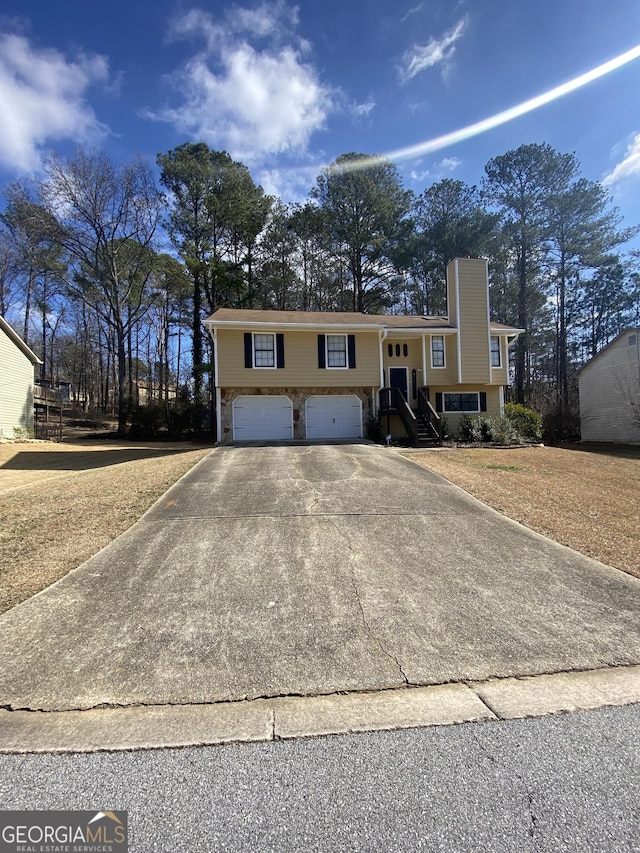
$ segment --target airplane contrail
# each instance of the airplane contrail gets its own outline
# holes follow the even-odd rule
[[[454,131],[417,144],[365,159],[359,160],[352,165],[341,166],[343,170],[358,169],[386,161],[399,161],[412,159],[458,143],[495,128],[548,104],[600,78],[640,57],[640,44],[606,62],[546,92],[500,112],[492,116]]]

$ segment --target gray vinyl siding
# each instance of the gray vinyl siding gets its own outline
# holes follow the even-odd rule
[[[640,424],[634,422],[630,399],[635,401],[636,411],[640,412],[640,363],[639,358],[640,332],[631,329],[614,341],[583,368],[579,375],[581,434],[583,441],[596,441],[625,443],[640,442]],[[629,345],[629,339],[635,335],[635,345]]]

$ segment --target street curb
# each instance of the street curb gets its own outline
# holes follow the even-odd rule
[[[121,707],[49,712],[0,710],[0,753],[14,754],[37,753],[78,753],[203,746],[231,743],[262,742],[314,736],[504,720],[640,703],[640,665],[522,677],[377,691],[304,697],[288,697],[208,704]]]

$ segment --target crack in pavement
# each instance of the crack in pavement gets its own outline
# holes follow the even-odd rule
[[[348,562],[349,570],[349,577],[358,605],[361,616],[362,622],[370,639],[375,643],[383,654],[391,660],[398,669],[402,679],[403,684],[407,686],[414,686],[405,674],[399,661],[394,655],[385,648],[380,638],[375,635],[367,620],[360,594],[356,581],[353,560],[357,552],[352,543],[349,536],[332,522],[332,525],[337,534],[343,538],[347,543],[350,557]]]
[[[472,729],[471,733],[473,738],[478,746],[483,755],[492,763],[497,766],[500,763],[496,757],[487,749],[482,741],[479,736],[477,730]]]
[[[285,693],[206,701],[107,703],[103,702],[92,706],[51,709],[23,706],[16,706],[6,703],[0,705],[0,711],[12,713],[24,712],[32,715],[55,716],[92,711],[113,710],[163,710],[171,708],[213,708],[250,706],[255,702],[264,702],[268,707],[270,702],[289,699],[303,699],[311,702],[315,699],[328,699],[349,696],[378,696],[382,694],[400,691],[410,693],[414,690],[443,687],[449,685],[467,688],[490,713],[493,720],[498,721],[513,719],[510,715],[505,716],[494,710],[482,695],[482,687],[487,684],[514,681],[511,676],[503,678],[492,678],[487,682],[448,681],[436,683],[406,683],[387,687],[358,690],[336,690],[325,693]],[[525,710],[517,715],[520,718],[534,717],[602,707],[626,705],[640,702],[640,689],[625,697],[618,695],[613,702],[602,696],[599,704],[580,707],[554,708],[543,711],[535,708],[529,713]],[[476,736],[476,742],[492,761],[496,760],[486,750]],[[544,674],[529,677],[532,681],[559,673]],[[272,729],[276,722],[275,709],[271,709]],[[606,671],[606,669],[589,671],[595,673]],[[572,671],[560,674],[572,675]],[[393,656],[385,652],[394,661]]]
[[[537,830],[538,818],[534,809],[534,801],[533,792],[527,787],[526,792],[527,807],[529,815],[530,821],[528,829],[528,833],[536,850],[540,850],[540,837]],[[520,781],[524,781],[520,775],[516,776]]]

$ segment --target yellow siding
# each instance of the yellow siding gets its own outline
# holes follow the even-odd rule
[[[491,380],[492,384],[505,385],[509,384],[507,367],[509,359],[507,342],[505,336],[499,336],[501,352],[501,367],[491,367]]]
[[[431,368],[431,336],[427,336],[426,343],[427,367],[427,386],[446,385],[457,382],[457,335],[444,335],[445,353],[445,368]]]
[[[7,438],[13,438],[13,429],[33,430],[33,398],[34,370],[32,362],[0,328],[0,434]]]
[[[491,381],[490,372],[488,292],[486,261],[474,259],[458,259],[458,287],[459,307],[458,305],[460,344],[462,368],[461,381],[465,383],[485,383]]]
[[[217,382],[218,387],[256,387],[271,388],[294,387],[356,387],[379,386],[380,381],[379,360],[379,336],[377,332],[356,332],[356,369],[318,369],[317,330],[310,331],[298,330],[284,331],[284,355],[285,365],[284,369],[244,368],[244,331],[232,329],[217,329],[218,349],[218,366],[219,376]]]

